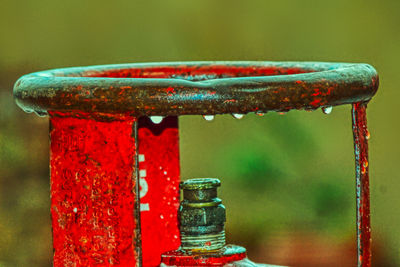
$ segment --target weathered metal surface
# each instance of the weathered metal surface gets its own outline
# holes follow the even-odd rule
[[[120,266],[137,265],[140,253],[140,243],[135,212],[135,205],[137,198],[135,187],[135,148],[134,125],[138,122],[132,117],[126,117],[122,120],[110,122],[101,122],[90,119],[85,119],[52,117],[50,121],[51,125],[50,133],[51,145],[50,163],[51,169],[51,207],[54,255],[54,266]]]
[[[214,178],[198,178],[187,180],[180,185],[183,192],[183,198],[179,210],[179,221],[181,236],[181,245],[179,249],[162,254],[162,266],[240,266],[244,267],[269,266],[271,265],[255,264],[246,258],[246,249],[242,247],[233,245],[226,245],[224,227],[226,219],[225,208],[221,203],[223,202],[217,196],[217,189],[221,184],[219,180]]]
[[[222,204],[221,199],[217,198],[217,187],[220,186],[220,180],[213,178],[206,178],[202,179],[190,179],[182,182],[180,186],[183,192],[183,200],[180,205],[178,215],[181,237],[181,245],[180,250],[195,251],[201,252],[219,249],[225,246],[225,233],[224,229],[226,218],[225,208]]]
[[[142,258],[143,266],[159,266],[161,259],[161,254],[165,252],[177,249],[180,244],[180,236],[177,216],[179,204],[179,187],[180,179],[179,146],[178,117],[167,117],[159,124],[154,124],[146,117],[139,118],[138,141],[139,152],[138,159],[140,182],[140,208],[141,236]]]
[[[16,82],[14,89],[14,95],[19,106],[26,111],[44,114],[48,111],[62,111],[77,110],[92,113],[129,113],[134,116],[155,115],[214,114],[259,112],[272,110],[283,111],[294,109],[309,109],[370,100],[378,88],[378,77],[374,68],[366,64],[303,62],[191,62],[187,63],[157,63],[98,66],[50,70],[25,75]]]
[[[157,127],[152,128],[149,135],[137,125],[137,117],[156,115],[160,116],[194,114],[207,115],[229,113],[243,114],[248,112],[287,111],[291,109],[313,109],[343,104],[353,104],[353,126],[356,160],[358,266],[369,267],[371,254],[368,166],[366,118],[366,104],[376,92],[378,87],[378,76],[374,68],[366,64],[303,62],[191,62],[187,63],[159,63],[112,65],[62,69],[38,72],[23,76],[15,84],[14,95],[19,106],[28,112],[35,112],[41,115],[50,114],[53,126],[61,121],[78,124],[66,129],[62,123],[51,129],[52,147],[52,211],[55,240],[55,265],[75,260],[80,264],[103,262],[113,263],[124,262],[127,258],[130,265],[141,264],[142,246],[144,266],[153,266],[153,252],[158,255],[164,251],[153,251],[152,242],[165,242],[165,249],[179,246],[176,236],[157,239],[154,229],[167,229],[173,232],[177,229],[176,218],[172,217],[169,226],[162,228],[145,228],[155,219],[151,216],[140,219],[139,205],[145,202],[144,196],[139,204],[139,168],[140,146],[150,139],[147,153],[151,154],[153,168],[159,159],[163,168],[167,166],[175,171],[173,182],[179,181],[179,161],[177,126],[169,132]],[[102,215],[114,205],[112,199],[121,193],[125,203],[113,211],[118,213],[115,226],[106,216],[102,219],[94,215],[92,222],[101,219],[100,236],[89,227],[78,212],[77,199],[94,195],[107,186],[111,191],[104,192],[103,200],[98,203],[90,200],[83,204],[82,213],[97,209]],[[129,217],[128,229],[132,229],[130,246],[124,242],[129,239],[124,231],[115,234],[120,240],[112,239],[112,228],[119,229],[118,222]],[[124,154],[129,159],[121,159],[126,165],[111,164],[112,159],[102,159],[94,166],[93,158],[111,155],[111,151]],[[161,172],[154,172],[154,184],[163,183]],[[165,216],[161,211],[167,209],[163,201],[154,214]],[[157,157],[157,147],[165,154],[172,150],[169,157]],[[121,172],[128,173],[128,168],[132,168],[130,183]],[[131,150],[125,148],[117,149],[124,141],[135,145],[128,145]],[[115,253],[114,247],[120,247],[129,246],[120,253]],[[110,137],[95,134],[96,127]],[[173,184],[169,197],[178,194]],[[93,246],[79,244],[91,239]],[[118,129],[113,123],[127,124]],[[142,220],[148,220],[145,226],[139,227]],[[111,172],[110,179],[105,179],[106,172]],[[99,180],[103,181],[98,187],[94,186]],[[131,139],[123,134],[131,132]],[[125,140],[119,139],[119,130]],[[134,187],[130,193],[125,190],[130,187]],[[126,216],[125,209],[133,211]],[[164,132],[166,138],[158,136]],[[141,240],[141,230],[145,239]],[[104,250],[98,255],[96,250]],[[78,238],[87,235],[91,238]],[[56,138],[57,134],[61,136],[60,140]],[[166,142],[171,145],[160,145]],[[85,150],[91,147],[92,151]]]
[[[356,174],[356,207],[357,211],[356,214],[357,232],[358,266],[367,267],[371,265],[371,234],[370,213],[369,180],[368,144],[368,140],[370,135],[367,128],[366,109],[368,104],[364,103],[354,103],[352,110],[352,124],[353,128]]]
[[[161,253],[179,248],[180,243],[177,216],[179,202],[179,146],[177,117],[167,117],[160,125],[154,125],[146,118],[137,119],[130,116],[116,116],[107,120],[98,121],[79,113],[69,114],[51,113],[51,208],[53,231],[54,266],[141,266],[159,266],[161,259]],[[138,196],[137,180],[140,185],[140,204]],[[140,142],[139,151],[136,150]]]

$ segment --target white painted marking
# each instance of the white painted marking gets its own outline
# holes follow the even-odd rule
[[[145,169],[141,169],[142,170],[139,170],[139,177],[140,193],[139,191],[140,198],[142,198],[147,194],[148,190],[149,190],[147,181],[144,179],[147,175],[147,171]],[[150,211],[149,203],[140,203],[140,211]],[[139,154],[138,157],[138,161],[140,162],[144,162],[145,160],[145,155],[143,154]],[[162,117],[160,121],[161,123],[162,119]]]
[[[145,155],[143,154],[139,154],[138,158],[139,162],[144,162],[145,160]]]
[[[148,185],[146,180],[141,178],[139,180],[140,190],[139,195],[140,193],[140,198],[144,197],[147,194],[148,190]]]
[[[141,203],[140,206],[140,211],[149,211],[150,210],[149,205],[148,203]]]

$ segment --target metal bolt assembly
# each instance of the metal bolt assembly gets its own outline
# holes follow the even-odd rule
[[[221,184],[219,180],[214,178],[204,178],[202,179],[191,179],[181,183],[180,187],[183,191],[183,200],[180,205],[178,215],[180,223],[181,243],[181,250],[188,250],[197,252],[202,251],[206,252],[223,248],[225,245],[225,234],[224,227],[226,219],[226,215],[225,208],[222,204],[221,199],[217,198],[217,188]]]

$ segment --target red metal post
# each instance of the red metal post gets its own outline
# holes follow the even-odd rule
[[[137,216],[135,206],[137,197],[135,187],[136,176],[135,167],[135,137],[134,130],[138,120],[129,116],[123,116],[111,121],[100,121],[90,118],[77,118],[70,114],[63,114],[64,117],[58,117],[59,114],[52,114],[50,123],[51,154],[50,158],[51,174],[51,208],[53,235],[54,257],[54,266],[108,266],[113,265],[120,266],[137,265],[139,260],[138,239],[139,235]]]
[[[155,125],[146,118],[138,120],[130,116],[109,117],[101,119],[87,118],[73,114],[52,113],[50,134],[51,142],[51,209],[53,230],[54,266],[138,266],[142,260],[144,266],[159,266],[162,253],[179,248],[180,243],[177,221],[177,211],[179,204],[179,157],[177,116],[166,118],[161,124]],[[136,190],[137,172],[140,177],[140,224]]]
[[[161,254],[167,251],[178,249],[180,243],[177,214],[179,205],[179,181],[180,183],[178,121],[178,117],[167,117],[159,124],[152,123],[146,116],[139,120],[139,129],[138,133],[139,141],[139,153],[138,158],[141,190],[140,191],[141,197],[140,202],[143,260],[143,266],[159,266],[161,259]]]
[[[371,266],[371,233],[370,210],[369,170],[368,153],[368,145],[369,133],[367,127],[367,118],[366,113],[367,103],[354,103],[352,110],[352,119],[354,143],[356,174],[356,220],[357,230],[356,228],[357,236],[357,261],[359,267],[367,267]]]

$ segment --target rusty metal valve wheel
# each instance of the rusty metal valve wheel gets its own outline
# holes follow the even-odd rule
[[[19,78],[14,88],[14,95],[19,106],[28,112],[33,111],[42,114],[52,111],[79,111],[93,113],[129,113],[136,117],[145,115],[150,116],[156,115],[163,116],[173,115],[214,114],[235,113],[242,114],[250,112],[285,111],[292,109],[312,109],[350,103],[368,101],[376,93],[378,86],[378,77],[374,68],[367,64],[300,62],[190,62],[188,63],[157,63],[109,65],[59,69],[32,73]]]

